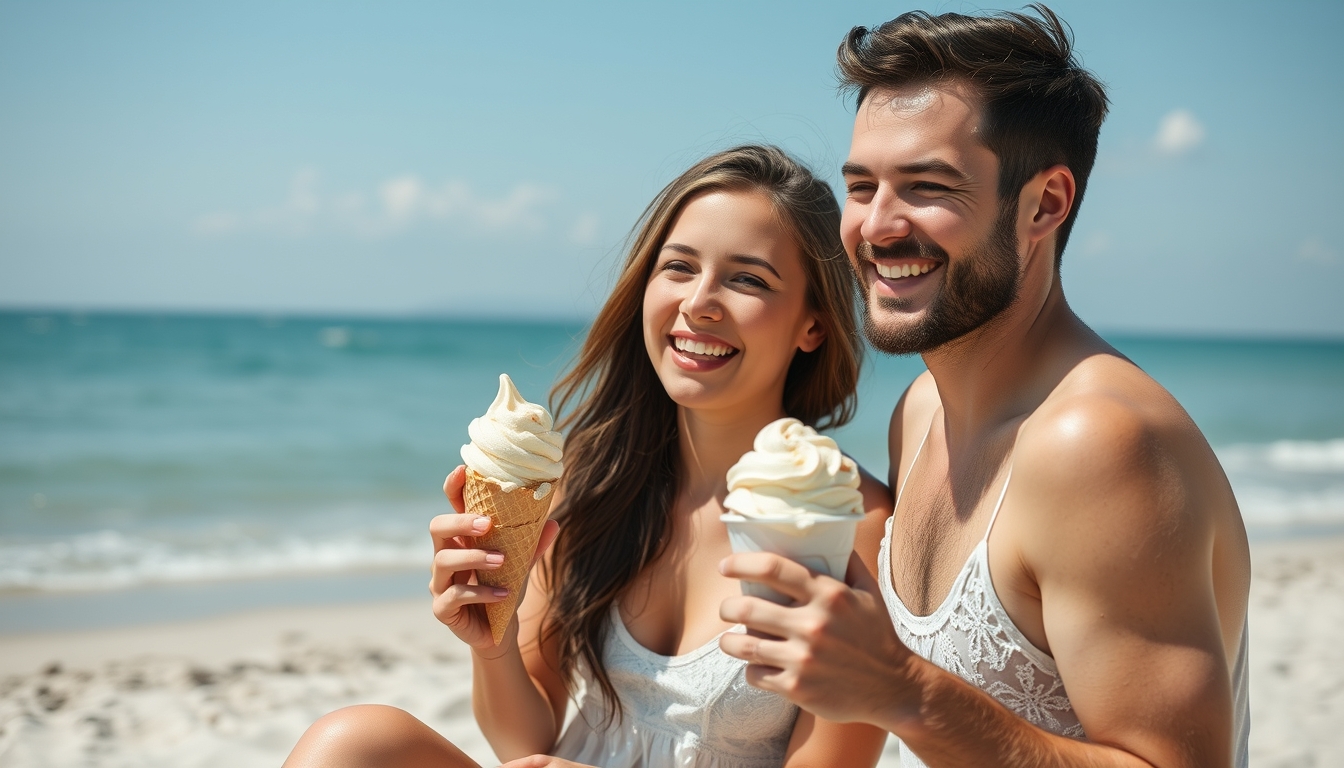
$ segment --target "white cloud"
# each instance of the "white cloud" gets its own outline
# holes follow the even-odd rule
[[[1336,263],[1340,258],[1337,251],[1329,247],[1321,237],[1312,236],[1303,241],[1296,254],[1298,260],[1308,262],[1328,265]]]
[[[417,213],[422,201],[424,193],[423,186],[417,177],[408,175],[393,178],[380,185],[378,192],[388,218],[396,222],[406,222]]]
[[[597,240],[599,225],[599,219],[597,215],[589,212],[581,215],[574,223],[570,230],[570,238],[572,242],[581,245],[590,245]]]
[[[1158,131],[1153,141],[1155,147],[1162,153],[1175,156],[1184,154],[1200,146],[1206,137],[1206,129],[1189,110],[1175,109],[1164,116],[1160,122]]]
[[[373,237],[389,235],[425,222],[449,222],[481,232],[541,232],[548,226],[543,210],[556,196],[551,188],[532,182],[519,182],[502,197],[489,197],[476,193],[468,183],[452,179],[434,187],[411,173],[387,178],[370,193],[355,191],[327,196],[320,189],[320,176],[316,169],[302,169],[292,178],[288,198],[279,206],[261,209],[249,214],[220,211],[200,216],[192,222],[192,230],[202,236],[221,236],[244,231],[275,232],[301,236],[319,230],[352,232]]]

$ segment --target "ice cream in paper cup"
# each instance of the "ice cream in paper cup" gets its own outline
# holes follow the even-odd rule
[[[843,580],[852,550],[857,523],[865,516],[857,464],[840,451],[835,441],[790,417],[772,422],[758,433],[750,450],[727,473],[729,492],[723,506],[729,511],[720,517],[727,527],[733,552],[771,552],[788,558],[812,570]],[[742,581],[743,593],[788,605],[792,599],[761,584]]]
[[[490,532],[474,541],[478,548],[503,552],[506,561],[498,570],[477,570],[477,583],[510,589],[507,598],[485,606],[495,645],[499,644],[515,611],[552,500],[551,491],[562,474],[563,435],[553,429],[553,419],[544,407],[524,400],[507,374],[501,374],[498,394],[483,416],[472,420],[468,430],[471,441],[462,447],[461,456],[468,469],[464,495],[466,513],[491,517],[493,522]]]

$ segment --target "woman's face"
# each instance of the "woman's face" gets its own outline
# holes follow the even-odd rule
[[[739,415],[769,409],[771,418],[781,414],[785,378],[795,350],[814,351],[824,340],[825,333],[806,301],[807,285],[799,248],[777,218],[769,199],[757,192],[712,191],[694,197],[681,209],[657,255],[643,301],[643,329],[647,351],[662,383],[672,400],[682,407],[699,411],[728,411]]]

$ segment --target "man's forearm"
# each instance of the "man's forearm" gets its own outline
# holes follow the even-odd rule
[[[1152,764],[1130,753],[1112,747],[1085,742],[1051,734],[1025,721],[988,695],[958,677],[924,661],[916,666],[919,697],[916,711],[886,723],[887,729],[896,735],[931,768],[949,768],[965,766],[994,766],[1004,768],[1154,768]]]

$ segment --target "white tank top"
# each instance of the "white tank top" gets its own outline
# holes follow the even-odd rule
[[[888,518],[878,560],[880,590],[900,640],[921,657],[971,683],[1032,724],[1061,736],[1085,739],[1085,733],[1071,705],[1053,658],[1033,645],[1016,626],[997,596],[990,574],[987,548],[989,536],[1004,500],[1012,472],[1011,464],[985,533],[956,578],[945,600],[928,616],[917,616],[908,610],[895,591],[892,578],[890,541],[895,514]],[[1239,652],[1233,668],[1234,717],[1234,766],[1246,768],[1248,756],[1249,706],[1247,691],[1247,632],[1244,628]],[[922,768],[925,764],[901,742],[900,753],[903,768]],[[897,494],[895,510],[927,438],[926,431]]]
[[[580,694],[578,710],[558,742],[553,755],[579,763],[610,768],[777,768],[783,763],[799,708],[779,695],[749,686],[744,677],[746,662],[721,652],[718,636],[693,651],[677,656],[662,656],[642,646],[630,634],[613,603],[602,663],[623,705],[624,719],[603,727],[604,710],[599,688],[591,684]],[[742,632],[740,624],[726,631]]]

